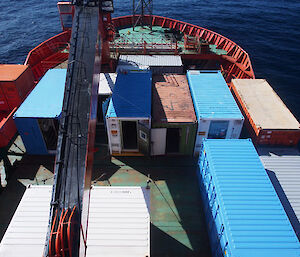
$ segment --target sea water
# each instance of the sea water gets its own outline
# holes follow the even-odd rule
[[[154,14],[168,17],[184,21],[210,29],[223,35],[234,41],[249,53],[256,77],[266,79],[300,121],[300,0],[186,0],[154,0]],[[60,22],[56,4],[58,0],[28,0],[24,1],[16,0],[1,0],[0,5],[0,63],[24,63],[28,52],[34,47],[45,40],[61,32]],[[114,16],[131,14],[132,0],[114,0],[115,11]]]

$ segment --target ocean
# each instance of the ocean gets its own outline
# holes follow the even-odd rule
[[[174,18],[207,28],[217,32],[229,38],[238,44],[249,53],[256,77],[267,79],[277,93],[300,121],[300,0],[225,0],[221,1],[215,0],[166,0],[162,1],[154,0],[154,14]],[[0,1],[0,63],[23,63],[29,51],[40,43],[61,31],[60,22],[56,4],[57,0],[42,1],[38,0],[29,0],[23,1],[12,0],[8,1]],[[114,16],[126,15],[131,13],[131,0],[114,0],[115,10]]]

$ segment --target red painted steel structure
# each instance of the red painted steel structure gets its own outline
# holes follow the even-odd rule
[[[67,30],[55,36],[50,38],[39,45],[30,51],[28,55],[24,64],[30,66],[34,75],[35,80],[39,80],[46,72],[48,70],[67,60],[68,59],[69,39],[70,41],[71,31]]]
[[[160,16],[152,15],[152,26],[160,26],[164,28],[174,29],[182,32],[187,35],[204,40],[210,44],[216,45],[218,49],[223,49],[228,53],[224,55],[220,55],[205,53],[201,54],[182,54],[182,58],[188,59],[211,60],[218,60],[221,64],[221,69],[227,82],[230,82],[232,78],[255,78],[254,72],[252,66],[248,53],[235,43],[229,39],[217,33],[199,26],[194,25],[173,19]],[[25,64],[31,65],[36,81],[49,69],[52,68],[68,59],[68,45],[70,38],[71,32],[67,27],[65,31],[47,40],[38,46],[31,50],[27,57]],[[127,16],[117,17],[112,19],[112,24],[114,28],[110,28],[107,41],[103,42],[104,47],[111,40],[112,34],[115,28],[132,27],[132,15]],[[144,21],[146,22],[150,22],[150,16],[146,15]],[[71,13],[61,13],[62,15]],[[104,61],[107,58],[103,58]]]
[[[228,54],[219,56],[211,55],[207,54],[207,55],[196,54],[192,56],[192,58],[199,59],[219,59],[223,60],[222,65],[222,70],[226,75],[226,79],[228,83],[232,78],[255,78],[254,72],[251,63],[248,53],[235,43],[229,39],[217,33],[199,26],[194,25],[184,22],[173,19],[160,16],[153,15],[152,22],[152,26],[160,26],[164,28],[174,29],[182,32],[186,35],[193,36],[193,37],[207,41],[208,43],[216,45],[218,49],[224,49]],[[119,28],[130,27],[132,24],[132,14],[127,16],[117,17],[112,19],[115,28]],[[150,16],[145,16],[144,21],[150,23],[151,21]]]

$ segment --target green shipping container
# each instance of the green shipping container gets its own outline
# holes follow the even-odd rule
[[[192,155],[195,141],[197,127],[196,118],[187,80],[185,75],[169,74],[164,74],[162,75],[153,76],[152,118],[151,139],[151,154],[154,155],[176,154],[187,155]]]

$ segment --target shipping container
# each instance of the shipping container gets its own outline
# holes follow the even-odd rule
[[[59,120],[62,110],[66,76],[67,69],[52,69],[47,72],[19,108],[14,115],[14,119],[19,133],[22,139],[28,154],[37,154],[41,155],[50,154],[55,154],[57,141]]]
[[[110,153],[114,155],[148,155],[150,152],[150,139],[151,117],[151,90],[152,76],[150,71],[131,71],[127,73],[119,73],[117,77],[115,87],[111,99],[109,100],[108,109],[106,115],[106,125],[107,129]]]
[[[4,64],[0,64],[0,111],[10,111],[19,106],[34,86],[34,80],[32,72],[28,65],[20,65]]]
[[[117,73],[100,73],[100,78],[98,90],[98,99],[97,118],[97,123],[99,124],[103,124],[104,120],[105,112],[106,114],[108,104],[103,104],[111,95],[115,85],[117,77]]]
[[[126,256],[131,257],[150,256],[150,190],[143,187],[129,187],[117,186],[107,187],[93,186],[90,192],[89,223],[88,230],[86,257],[97,256]],[[52,186],[39,186],[29,185],[26,190],[4,235],[0,244],[0,257],[13,257],[22,256],[27,257],[43,256],[49,221],[49,214],[52,191]]]
[[[234,79],[232,82],[232,91],[246,119],[245,124],[254,142],[258,144],[267,145],[297,145],[300,140],[300,124],[294,116],[275,92],[265,79]]]
[[[299,239],[300,239],[300,171],[300,154],[299,150],[293,147],[259,146],[257,150],[261,160],[275,189],[284,208]]]
[[[93,186],[90,193],[89,224],[87,234],[87,250],[86,257],[96,256],[117,257],[115,256],[132,257],[150,257],[150,190],[142,187],[104,186]]]
[[[43,255],[48,227],[49,217],[50,203],[52,192],[52,186],[34,186],[30,185],[26,190],[20,202],[8,227],[4,235],[0,244],[0,257],[11,257],[22,256],[26,257],[43,256]]]
[[[10,142],[13,138],[15,135],[17,131],[17,129],[13,119],[13,114],[15,113],[16,109],[15,107],[12,111],[0,111],[0,148],[8,146]]]
[[[153,76],[152,113],[151,144],[151,155],[177,154],[190,155],[193,154],[196,131],[197,126],[195,114],[187,80],[185,75],[171,74],[165,74],[161,75],[157,75]]]
[[[117,71],[128,70],[145,69],[149,68],[151,70],[153,75],[167,73],[173,73],[182,74],[183,70],[183,66],[181,58],[179,55],[120,55],[118,64]]]
[[[201,146],[203,138],[218,139],[235,139],[239,138],[243,124],[244,118],[239,109],[220,71],[206,70],[197,71],[195,70],[187,71],[187,76],[198,122],[198,126],[196,138],[194,154],[198,156]]]
[[[232,257],[255,257],[264,256],[280,257],[284,256],[295,257],[300,255],[300,244],[279,199],[269,178],[250,139],[204,139],[198,163],[198,171],[200,190],[202,195],[212,251],[214,257],[221,257],[225,256]]]
[[[98,90],[98,99],[97,118],[97,123],[99,124],[103,124],[104,121],[103,118],[104,117],[107,110],[103,109],[103,103],[107,100],[109,96],[111,96],[114,86],[116,81],[117,73],[100,73],[100,78]]]

